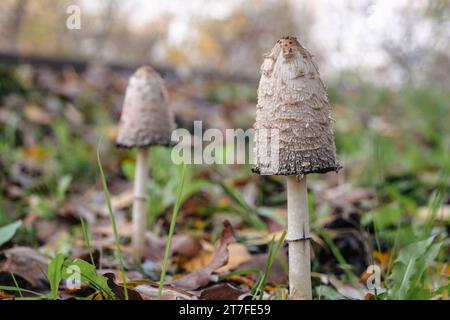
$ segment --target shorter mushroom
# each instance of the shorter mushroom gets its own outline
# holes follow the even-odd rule
[[[134,196],[132,216],[133,224],[132,246],[135,257],[140,259],[145,242],[145,233],[147,226],[148,191],[147,188],[149,159],[148,160],[149,147],[155,145],[169,145],[171,141],[171,136],[172,132],[175,128],[174,116],[169,107],[168,95],[163,80],[159,74],[149,66],[143,66],[138,69],[130,79],[127,87],[121,116],[118,131],[118,136],[116,142],[117,146],[128,148],[137,147],[137,153],[134,186]]]

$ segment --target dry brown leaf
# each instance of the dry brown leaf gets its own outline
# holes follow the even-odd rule
[[[133,189],[129,189],[117,195],[112,196],[111,199],[111,206],[113,211],[115,211],[123,209],[129,206],[133,203],[134,195]],[[106,204],[101,207],[101,214],[105,216],[108,216],[108,209],[106,205]]]
[[[0,300],[3,299],[14,299],[15,297],[16,296],[7,293],[1,290],[0,291]]]
[[[334,276],[330,276],[329,279],[330,282],[340,294],[348,298],[353,299],[360,300],[364,300],[366,292],[364,288],[361,284],[352,284],[348,282],[345,282],[338,279]]]
[[[219,239],[219,244],[213,258],[209,263],[198,270],[192,273],[182,277],[176,280],[174,284],[179,287],[190,290],[195,290],[206,285],[209,281],[210,277],[214,271],[222,267],[228,263],[229,256],[229,252],[228,248],[229,244],[234,240],[233,231],[230,223],[226,219],[223,223],[224,229],[223,229]]]
[[[234,269],[238,267],[242,264],[247,262],[251,260],[252,258],[245,245],[237,243],[230,243],[228,247],[229,255],[228,263],[215,271],[219,273],[223,273]],[[209,248],[204,248],[193,258],[189,260],[181,262],[181,267],[187,271],[192,272],[201,268],[211,262],[214,256],[214,252],[208,249]]]
[[[197,297],[190,293],[182,290],[180,290],[166,286],[164,286],[162,291],[161,298],[163,300],[190,300],[197,299]],[[142,284],[137,286],[133,289],[140,294],[144,300],[158,300],[158,286],[154,286]]]
[[[251,260],[252,258],[245,245],[238,243],[232,243],[228,245],[229,255],[228,263],[224,266],[216,270],[217,273],[224,273],[237,268],[238,267],[242,264]]]
[[[114,234],[112,226],[109,220],[105,220],[102,222],[98,222],[96,225],[92,226],[92,233],[96,235],[108,236],[112,236]],[[118,219],[116,223],[117,227],[118,234],[123,237],[131,237],[131,236],[133,232],[132,228],[132,224],[128,221],[124,219]]]
[[[189,235],[185,234],[181,234],[179,235],[175,235],[172,240],[171,253],[179,255],[187,258],[191,258],[196,256],[200,252],[201,248],[200,243],[196,239]],[[165,248],[165,243],[164,246]]]
[[[286,248],[281,248],[277,259],[275,259],[273,264],[269,273],[269,281],[276,283],[286,283],[288,279],[287,270],[280,261],[283,261],[283,256],[286,257]],[[268,257],[266,253],[263,254],[258,254],[252,256],[251,260],[242,264],[239,268],[246,269],[255,269],[264,270]]]
[[[107,282],[108,286],[114,294],[118,300],[126,300],[125,291],[124,287],[119,284],[116,283],[116,278],[114,273],[106,273],[102,275],[104,276],[108,279]],[[143,300],[143,299],[139,293],[133,289],[129,288],[127,288],[128,299],[131,300]]]
[[[205,300],[240,300],[249,294],[227,283],[221,283],[210,287],[203,290],[200,295],[200,299]]]
[[[180,268],[181,267],[188,272],[193,272],[201,268],[207,264],[211,261],[215,253],[211,251],[203,248],[194,258],[187,260],[182,260],[180,264]]]
[[[9,272],[21,277],[30,283],[33,287],[37,287],[41,281],[43,281],[46,277],[49,259],[37,250],[26,247],[16,247],[2,251],[6,257],[6,261],[3,265],[0,271]]]
[[[254,286],[255,282],[255,279],[254,279],[250,276],[234,275],[227,278],[230,282],[238,284],[243,284],[250,288]]]
[[[127,286],[132,289],[139,293],[144,300],[154,300],[158,299],[158,294],[159,282],[152,281],[147,279],[141,279],[139,280],[131,280],[127,281]],[[161,299],[164,300],[175,300],[179,299],[186,300],[196,299],[197,298],[194,294],[180,289],[174,288],[168,285],[163,285]]]

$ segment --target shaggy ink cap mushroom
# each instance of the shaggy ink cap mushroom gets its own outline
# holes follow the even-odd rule
[[[175,128],[174,116],[169,106],[168,94],[162,78],[154,69],[149,66],[141,66],[133,75],[130,79],[126,90],[122,113],[120,119],[116,144],[120,147],[145,147],[153,145],[170,145],[172,132]]]
[[[261,78],[259,84],[255,126],[255,149],[256,163],[252,169],[255,173],[275,175],[302,175],[312,173],[322,173],[339,170],[340,166],[336,159],[336,151],[332,126],[334,121],[331,117],[331,108],[327,98],[325,87],[320,77],[317,67],[310,54],[298,41],[295,37],[284,37],[279,40],[270,53],[266,54],[260,70]],[[268,164],[270,160],[267,151],[274,140],[274,135],[278,135],[278,143],[274,152],[278,152],[278,165],[274,167]],[[260,138],[263,131],[270,132],[265,139]]]

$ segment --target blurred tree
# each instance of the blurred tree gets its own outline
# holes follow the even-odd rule
[[[65,0],[58,1],[46,0],[39,1],[29,1],[28,6],[27,15],[23,21],[22,32],[22,36],[20,39],[20,45],[21,50],[28,53],[49,54],[55,54],[67,56],[76,56],[79,51],[72,36],[79,30],[68,30],[66,27],[66,20],[67,16],[66,11],[67,6],[71,4],[77,4],[77,1]]]
[[[393,32],[386,29],[382,39],[381,46],[390,58],[389,64],[398,70],[405,82],[414,85],[421,85],[438,86],[444,88],[450,85],[450,49],[450,2],[445,0],[430,0],[426,2],[407,2],[402,8],[396,24],[397,32]]]
[[[13,52],[18,51],[18,44],[19,44],[21,28],[23,23],[26,12],[26,8],[29,0],[17,0],[10,18],[9,29],[8,27],[9,35],[9,50]]]
[[[98,23],[97,26],[98,26],[93,38],[94,42],[94,50],[92,53],[93,59],[96,61],[101,61],[108,57],[111,51],[108,50],[110,46],[110,38],[114,30],[116,19],[117,14],[120,9],[120,3],[116,0],[109,0],[102,3],[102,7],[99,19],[101,23]]]
[[[212,62],[211,65],[216,65],[227,72],[243,74],[254,77],[262,60],[262,54],[269,50],[280,37],[287,35],[298,36],[304,44],[308,45],[310,32],[314,19],[312,7],[305,1],[297,2],[293,5],[294,1],[286,0],[273,1],[251,0],[240,3],[234,10],[231,15],[223,20],[207,18],[201,19],[194,23],[198,36],[194,44],[194,51],[189,51],[194,54],[191,58],[194,64],[203,65],[205,58]]]
[[[3,0],[0,4],[0,48],[4,50],[11,51],[13,52],[18,50],[18,48],[20,38],[21,30],[26,13],[27,9],[28,0]]]

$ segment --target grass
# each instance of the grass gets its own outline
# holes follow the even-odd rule
[[[13,280],[15,287],[16,287],[19,294],[22,299],[23,297],[22,290],[21,290],[15,277],[13,273],[11,271],[10,273],[11,277]]]
[[[95,267],[95,262],[93,256],[93,252],[90,241],[90,237],[88,227],[82,216],[80,216],[80,219],[83,236],[88,250],[90,259],[93,266],[94,265]]]
[[[268,254],[264,270],[260,277],[251,291],[253,296],[253,299],[257,299],[262,300],[264,295],[264,289],[266,285],[270,271],[274,261],[277,257],[280,249],[284,242],[286,235],[286,230],[284,230],[280,238],[276,244],[275,241],[275,236],[273,236],[269,244]]]
[[[359,280],[358,279],[355,275],[350,266],[346,261],[344,257],[334,243],[329,235],[325,232],[323,232],[322,235],[323,238],[329,247],[340,266],[344,272],[347,276],[349,280],[355,283]]]
[[[110,219],[112,226],[116,248],[115,252],[117,257],[119,261],[120,268],[122,275],[122,279],[124,286],[124,292],[125,300],[128,300],[128,293],[126,276],[125,269],[124,260],[121,252],[120,243],[120,238],[118,233],[117,228],[115,217],[112,209],[111,200],[109,192],[107,185],[105,176],[101,162],[100,155],[100,148],[102,139],[100,139],[98,144],[97,151],[97,161],[100,172],[100,174],[104,196],[107,206]]]
[[[22,299],[23,292],[24,293],[32,294],[36,296],[41,297],[43,296],[43,294],[35,291],[26,289],[20,288],[16,286],[6,286],[0,285],[0,290],[2,290],[14,292],[18,292]],[[26,298],[28,298],[27,296]]]
[[[177,216],[178,216],[182,202],[182,195],[185,177],[186,169],[186,164],[183,164],[180,180],[178,186],[176,195],[176,199],[172,215],[168,237],[166,245],[159,284],[157,297],[161,300],[162,290],[166,275],[172,240],[174,234]]]

